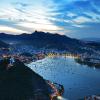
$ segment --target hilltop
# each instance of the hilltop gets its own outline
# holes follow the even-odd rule
[[[0,61],[0,100],[31,100],[29,99],[34,100],[50,100],[49,96],[49,92],[47,83],[46,82],[43,78],[26,66],[21,62],[18,60],[17,59],[13,66],[10,67],[12,68],[7,69],[7,64],[8,66],[9,60],[7,59],[5,59]]]
[[[85,45],[84,42],[83,42],[79,40],[68,37],[64,35],[54,34],[42,32],[34,31],[36,32],[34,32],[31,34],[24,34],[26,33],[19,35],[9,35],[4,33],[0,33],[0,38],[3,42],[4,41],[8,43],[11,42],[15,42],[19,45],[31,45],[35,47],[35,48],[39,48],[52,49],[65,50],[72,51],[76,52],[74,51],[79,51],[81,47]]]

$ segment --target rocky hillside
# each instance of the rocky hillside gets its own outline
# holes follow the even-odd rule
[[[1,60],[0,63],[0,100],[50,100],[49,95],[48,85],[47,84],[43,78],[34,72],[29,68],[19,61],[17,59],[13,66],[11,66],[8,70],[8,66],[9,60],[7,59],[3,60]]]
[[[31,34],[24,34],[26,33],[19,35],[10,35],[2,33],[0,33],[0,39],[4,41],[10,42],[14,42],[19,44],[17,45],[31,45],[37,48],[41,48],[52,49],[64,50],[75,51],[73,52],[78,51],[80,51],[80,48],[84,46],[85,45],[84,42],[81,41],[76,39],[70,38],[64,35],[54,34],[42,32],[34,31],[36,32],[34,32]]]

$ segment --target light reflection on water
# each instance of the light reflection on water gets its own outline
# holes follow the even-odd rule
[[[98,94],[100,94],[100,71],[99,69],[95,69],[95,70],[92,68],[90,68],[85,65],[81,65],[75,62],[73,58],[68,58],[61,57],[57,58],[46,58],[42,60],[40,60],[36,62],[31,63],[29,66],[29,67],[39,74],[45,78],[45,79],[50,80],[57,83],[64,85],[65,90],[64,95],[64,97],[69,99],[70,100],[78,100],[78,99],[83,97],[87,95]]]

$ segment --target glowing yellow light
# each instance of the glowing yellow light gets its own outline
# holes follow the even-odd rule
[[[57,98],[58,100],[62,100],[64,99],[60,96],[58,96]]]

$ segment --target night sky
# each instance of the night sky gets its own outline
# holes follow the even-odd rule
[[[97,38],[100,37],[100,0],[0,0],[0,32],[4,32],[10,34],[33,33],[32,32],[35,30],[54,33],[64,34],[71,37],[78,38],[97,37]]]

